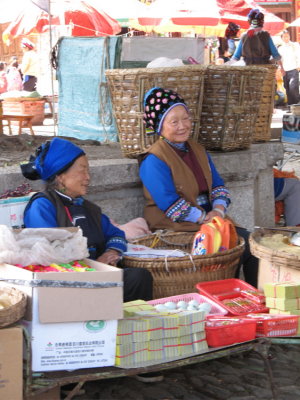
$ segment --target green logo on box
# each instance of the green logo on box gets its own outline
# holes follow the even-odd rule
[[[106,322],[102,320],[90,320],[92,321],[87,321],[85,324],[85,329],[90,332],[98,332],[104,329],[106,324]]]

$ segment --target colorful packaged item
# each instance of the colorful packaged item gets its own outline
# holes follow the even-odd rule
[[[199,255],[212,254],[221,251],[227,250],[236,246],[238,242],[238,237],[234,226],[230,220],[222,218],[218,216],[213,218],[211,222],[202,224],[199,231],[195,235],[192,248],[192,255]]]
[[[213,218],[211,223],[215,225],[219,231],[222,239],[220,251],[228,250],[237,246],[238,240],[238,236],[235,228],[232,222],[228,219],[224,219],[218,216]]]

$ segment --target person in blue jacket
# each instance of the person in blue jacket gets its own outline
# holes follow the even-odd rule
[[[81,228],[87,241],[90,258],[114,266],[122,259],[122,253],[128,248],[124,232],[112,224],[107,216],[101,212],[101,208],[83,197],[87,194],[90,179],[89,166],[87,157],[82,149],[71,142],[60,138],[55,138],[40,146],[27,164],[21,164],[21,169],[24,176],[30,180],[42,179],[46,184],[45,190],[34,195],[29,202],[24,212],[24,224],[26,228],[72,227],[77,226]],[[140,268],[124,268],[124,301],[130,301],[138,299],[148,300],[152,299],[152,277],[148,270]]]
[[[271,55],[275,61],[277,61],[282,69],[281,57],[269,33],[263,29],[264,21],[264,14],[258,9],[252,9],[248,15],[248,21],[250,26],[247,32],[242,35],[238,45],[230,61],[238,61],[243,56],[246,65],[250,65],[269,64]]]
[[[213,217],[220,216],[224,218],[231,201],[229,193],[209,154],[200,144],[190,139],[192,124],[189,110],[183,98],[177,93],[169,89],[154,87],[147,92],[144,97],[144,121],[148,134],[158,134],[159,138],[140,158],[140,177],[144,186],[144,194],[146,201],[144,216],[151,230],[165,229],[173,231],[186,232],[196,232],[200,229],[200,225],[211,221]],[[255,286],[257,285],[258,259],[250,254],[248,237],[250,233],[245,229],[237,226],[237,233],[245,239],[246,247],[241,260],[246,281]]]

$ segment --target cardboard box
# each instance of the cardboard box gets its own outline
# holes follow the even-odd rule
[[[0,199],[0,224],[3,225],[14,228],[19,228],[23,227],[24,223],[23,219],[23,215],[25,208],[33,193],[29,194],[30,195],[19,197],[3,199]]]
[[[28,321],[22,320],[21,322],[29,334],[31,346],[32,371],[36,372],[47,371],[72,370],[76,369],[101,367],[114,365],[115,359],[117,327],[117,320],[103,321],[105,320],[95,320],[80,322],[43,324],[39,322],[38,314],[39,302],[38,295],[33,295],[33,317],[32,321]]]
[[[115,282],[121,286],[109,288],[85,288],[63,287],[42,287],[34,287],[18,285],[16,287],[25,292],[28,296],[27,310],[24,319],[28,320],[32,320],[32,300],[36,294],[39,300],[38,314],[40,323],[78,322],[92,320],[108,320],[119,319],[123,317],[123,290],[122,286],[123,282],[123,273],[122,269],[111,266],[88,259],[84,259],[85,262],[98,271],[80,272],[59,272],[35,273],[7,264],[0,264],[0,278],[7,278],[24,280],[29,282],[33,280],[43,280],[41,281],[53,280],[59,282],[63,281],[92,282]]]
[[[275,265],[268,261],[269,260],[259,259],[258,285],[258,289],[263,291],[265,283],[274,283],[292,281],[300,284],[300,270],[283,266]]]
[[[11,400],[22,400],[23,396],[23,348],[23,333],[21,327],[12,327],[14,328],[0,329],[0,399]]]

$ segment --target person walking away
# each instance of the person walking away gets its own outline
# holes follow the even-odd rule
[[[283,77],[284,87],[286,91],[288,101],[288,105],[296,104],[300,102],[299,87],[299,81],[300,59],[300,47],[298,43],[290,41],[290,36],[289,32],[285,30],[281,35],[282,45],[279,46],[278,51],[281,56],[283,69],[284,72]]]
[[[18,61],[16,57],[12,57],[11,61],[7,70],[7,91],[21,91],[22,89],[22,80],[20,72],[18,68]]]
[[[5,64],[4,62],[0,62],[0,94],[7,92],[7,78],[5,68]]]
[[[248,15],[248,21],[251,27],[241,37],[241,39],[229,63],[240,60],[241,57],[243,57],[246,65],[256,65],[271,64],[271,56],[279,65],[282,69],[281,57],[269,33],[263,29],[264,21],[264,14],[258,9],[252,9]]]
[[[35,50],[35,46],[32,42],[27,39],[23,38],[21,44],[24,53],[21,66],[21,71],[23,75],[23,90],[32,92],[36,90],[38,71],[38,58],[37,54]]]

